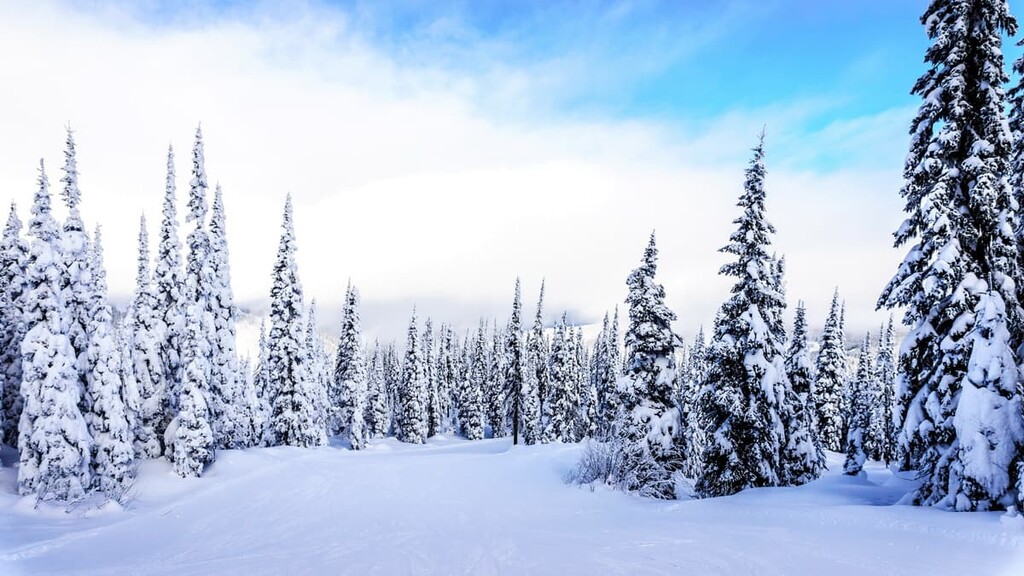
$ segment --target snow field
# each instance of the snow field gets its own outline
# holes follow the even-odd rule
[[[201,478],[179,479],[165,460],[144,462],[126,510],[83,504],[68,513],[56,508],[33,509],[34,500],[16,496],[16,468],[0,468],[0,574],[203,574],[473,574],[688,574],[841,575],[847,574],[1024,575],[1024,526],[1002,521],[999,513],[958,514],[895,504],[908,489],[907,483],[873,462],[859,478],[841,475],[842,454],[829,454],[830,471],[821,479],[801,487],[754,489],[729,497],[702,500],[654,501],[606,489],[566,485],[563,479],[578,458],[581,444],[512,447],[508,439],[477,441],[438,437],[419,447],[388,439],[355,453],[338,444],[312,449],[281,447],[218,452],[218,459]]]

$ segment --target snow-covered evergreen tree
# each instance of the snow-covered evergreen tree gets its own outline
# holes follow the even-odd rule
[[[91,369],[87,355],[89,343],[89,308],[92,297],[93,272],[90,267],[88,252],[89,241],[80,212],[81,194],[78,184],[76,149],[73,133],[68,127],[66,142],[64,171],[62,197],[69,213],[64,222],[61,237],[61,252],[64,268],[61,283],[62,298],[65,309],[65,332],[72,346],[79,385],[83,393],[80,399],[80,409],[84,414],[88,412],[92,403],[87,379]]]
[[[466,384],[462,394],[459,417],[462,433],[468,440],[478,440],[484,437],[485,414],[483,392],[487,385],[488,375],[488,349],[484,322],[481,320],[478,329],[477,334],[472,343],[469,369],[465,380]]]
[[[117,343],[116,359],[119,376],[124,386],[123,397],[125,402],[127,422],[130,433],[130,442],[133,449],[133,458],[137,460],[146,456],[142,452],[143,445],[141,420],[142,408],[142,398],[134,372],[134,347],[132,331],[131,311],[129,307],[128,314],[120,323],[114,323],[114,337]]]
[[[164,369],[164,378],[166,385],[166,398],[163,410],[164,419],[156,429],[158,435],[163,436],[169,423],[178,411],[178,402],[180,394],[183,369],[181,349],[184,337],[185,308],[184,297],[185,277],[182,265],[181,244],[178,234],[175,194],[175,173],[173,148],[168,148],[166,183],[159,240],[154,270],[153,282],[157,300],[156,309],[159,322],[160,344],[160,354]]]
[[[187,239],[189,250],[185,275],[185,285],[181,300],[185,315],[181,344],[181,363],[183,370],[178,412],[165,432],[165,445],[169,451],[167,455],[174,463],[175,472],[184,477],[200,475],[205,465],[214,461],[217,435],[215,425],[219,418],[220,399],[214,397],[212,380],[215,326],[212,304],[213,287],[215,283],[210,255],[210,241],[206,225],[207,203],[206,196],[208,188],[201,130],[197,128],[193,150],[187,222],[193,222],[193,228]]]
[[[442,410],[436,372],[436,365],[437,361],[433,321],[429,316],[424,323],[424,330],[420,341],[422,349],[422,355],[426,380],[426,389],[425,404],[427,412],[427,437],[432,437],[440,432],[442,420]]]
[[[436,369],[435,373],[439,404],[438,409],[441,419],[438,431],[442,433],[451,432],[455,418],[454,401],[458,387],[458,364],[456,344],[454,334],[451,326],[443,325],[440,330]]]
[[[876,391],[873,400],[869,435],[873,452],[872,456],[888,465],[895,460],[896,423],[894,418],[896,386],[895,380],[896,374],[894,352],[895,339],[893,319],[890,315],[887,326],[881,337],[878,351],[875,360]]]
[[[414,308],[408,332],[404,361],[402,365],[402,374],[398,397],[399,407],[397,436],[400,441],[419,444],[425,441],[428,435],[426,398],[428,386],[423,348],[418,333],[416,312]]]
[[[224,205],[221,187],[216,185],[209,223],[209,263],[212,280],[209,303],[213,319],[214,332],[211,338],[211,396],[216,406],[214,427],[217,446],[221,448],[235,448],[244,446],[246,410],[238,377],[238,360],[236,348],[236,333],[235,310],[231,280]]]
[[[704,434],[700,425],[698,403],[700,391],[707,371],[706,364],[706,342],[703,326],[701,326],[686,356],[687,363],[684,368],[682,376],[683,381],[680,392],[679,406],[681,414],[681,433],[685,449],[686,461],[684,468],[685,474],[689,477],[694,477],[698,474],[700,463],[700,455],[706,443]]]
[[[305,335],[305,354],[308,361],[307,379],[306,384],[308,388],[306,394],[313,401],[315,427],[326,434],[330,434],[331,404],[329,394],[334,378],[334,362],[326,348],[320,333],[318,321],[316,301],[314,299],[310,304],[307,315]]]
[[[316,399],[310,396],[310,363],[304,343],[303,326],[303,297],[295,259],[296,248],[291,197],[289,193],[285,205],[279,249],[272,273],[270,332],[268,336],[268,386],[271,408],[271,445],[287,445],[305,447],[321,445],[326,442],[326,431],[318,426]]]
[[[787,428],[786,442],[781,458],[780,481],[785,485],[799,485],[818,478],[825,467],[825,455],[819,438],[813,394],[814,375],[808,343],[806,316],[804,304],[801,300],[797,305],[792,336],[786,356],[785,366],[792,391],[795,396],[792,408],[791,423]]]
[[[390,428],[390,416],[388,405],[386,382],[386,377],[384,369],[384,356],[379,345],[375,345],[372,354],[368,372],[369,402],[367,424],[370,438],[382,438],[387,435]]]
[[[254,442],[259,445],[271,445],[273,441],[273,436],[270,426],[270,419],[272,412],[273,391],[270,387],[269,354],[269,344],[267,340],[266,320],[262,320],[260,326],[257,363],[252,376],[254,390],[258,401],[254,411],[254,419],[260,423],[260,434],[254,438]]]
[[[621,372],[621,355],[619,351],[618,336],[618,309],[616,306],[614,321],[609,325],[608,315],[605,316],[596,349],[596,383],[599,407],[598,412],[598,438],[605,441],[611,440],[616,436],[615,423],[620,420],[619,414],[621,406],[617,385]]]
[[[488,376],[486,390],[486,405],[487,423],[494,438],[503,437],[508,434],[508,428],[505,408],[507,392],[505,388],[503,376],[504,368],[503,364],[504,358],[502,343],[502,338],[495,323],[491,332],[490,345],[490,351],[488,357]]]
[[[25,403],[20,417],[18,446],[20,454],[18,473],[19,492],[24,495],[36,494],[39,499],[68,501],[82,498],[91,485],[90,456],[92,441],[79,406],[81,395],[73,348],[64,330],[66,314],[63,303],[61,285],[65,270],[61,253],[61,239],[56,221],[52,217],[49,187],[43,164],[40,160],[39,178],[29,226],[30,244],[26,264],[25,318],[27,331],[22,343],[22,372],[21,395]]]
[[[119,500],[134,478],[134,434],[131,428],[129,409],[135,403],[130,394],[132,382],[123,382],[121,375],[121,358],[114,330],[111,311],[107,302],[107,292],[100,234],[98,229],[87,249],[88,268],[93,274],[89,287],[89,299],[86,303],[88,344],[86,352],[86,364],[90,369],[87,378],[89,405],[85,418],[92,441],[92,463],[93,485],[109,497]]]
[[[1010,172],[1011,140],[1005,113],[1002,35],[1015,33],[1017,27],[1005,0],[933,0],[921,18],[931,43],[924,58],[930,67],[912,89],[924,99],[912,124],[910,150],[906,160],[902,192],[908,217],[895,234],[897,246],[908,246],[908,254],[878,301],[885,307],[906,307],[904,323],[911,328],[900,351],[898,410],[902,419],[899,444],[901,465],[919,471],[923,481],[912,497],[914,503],[958,510],[983,510],[1013,506],[1014,459],[1020,459],[1024,437],[1019,370],[1014,355],[1021,343],[1021,312],[1017,297],[1019,248],[1014,233],[1018,226],[1017,206],[1006,179]]]
[[[548,382],[549,378],[548,371],[549,346],[543,323],[543,309],[545,286],[546,282],[542,281],[533,327],[527,337],[527,347],[526,354],[528,362],[533,370],[526,376],[531,379],[530,389],[536,390],[538,399],[537,412],[542,415],[547,414],[545,405],[548,395]]]
[[[638,491],[647,496],[670,499],[675,497],[674,471],[680,467],[682,458],[676,436],[680,425],[678,409],[673,406],[672,395],[675,376],[675,346],[677,338],[670,328],[675,315],[665,304],[664,287],[656,282],[657,250],[653,232],[640,265],[627,278],[630,323],[625,335],[626,355],[626,370],[618,385],[621,404],[620,421],[616,427],[626,473],[629,477],[619,479],[626,489]]]
[[[702,451],[700,472],[695,488],[702,496],[718,496],[732,494],[750,487],[772,486],[779,483],[779,460],[785,438],[784,427],[779,415],[780,389],[788,388],[782,353],[784,342],[773,326],[785,303],[778,289],[777,264],[768,252],[774,228],[765,217],[764,160],[764,139],[762,135],[746,173],[744,191],[738,204],[743,214],[733,222],[738,226],[722,251],[737,258],[723,266],[720,273],[737,279],[730,296],[716,316],[714,334],[707,352],[708,372],[699,399],[700,418],[707,442]]]
[[[266,429],[265,413],[256,389],[255,374],[251,369],[251,358],[246,355],[239,364],[236,378],[239,388],[239,393],[237,397],[239,404],[237,411],[241,420],[235,424],[236,435],[235,440],[237,447],[247,448],[261,444]]]
[[[13,202],[0,244],[0,381],[3,385],[0,396],[0,410],[1,414],[0,441],[14,447],[18,444],[18,425],[23,405],[21,396],[22,366],[21,344],[27,330],[25,318],[26,276],[28,245],[21,237],[22,225]]]
[[[870,348],[870,336],[866,336],[860,351],[856,375],[851,384],[850,401],[850,416],[846,442],[846,459],[844,465],[844,473],[848,475],[856,475],[861,472],[867,459],[865,444],[870,423],[871,405],[871,395],[874,377],[873,373],[873,364]]]
[[[529,366],[522,327],[522,313],[520,281],[517,277],[512,314],[505,332],[502,367],[503,387],[505,391],[506,413],[512,427],[513,444],[518,444],[520,432],[525,444],[533,444],[540,440],[540,416],[538,412],[539,404],[536,393],[531,387],[533,379],[527,379],[527,370]]]
[[[357,289],[350,284],[346,293],[341,332],[339,336],[334,375],[337,385],[341,392],[340,405],[340,431],[350,442],[352,449],[357,450],[364,448],[367,438],[367,432],[364,416],[367,402],[368,378],[359,311],[359,297]]]
[[[840,303],[837,289],[833,297],[829,314],[825,323],[815,369],[814,403],[818,425],[818,434],[823,448],[833,451],[843,450],[845,439],[842,435],[844,429],[843,418],[845,407],[847,362],[840,323]]]
[[[543,434],[543,442],[574,442],[578,439],[576,435],[576,413],[579,403],[579,392],[577,388],[576,359],[564,312],[555,328],[555,333],[551,343],[550,360],[550,377],[548,389],[549,397],[545,404],[545,420],[546,424]]]
[[[575,421],[576,425],[576,437],[580,440],[596,437],[597,415],[597,396],[596,387],[590,377],[588,369],[591,360],[583,340],[582,328],[577,327],[572,332],[572,337],[571,341],[575,357],[574,368],[578,398]]]
[[[392,434],[397,435],[399,423],[401,404],[399,397],[399,391],[401,388],[401,362],[398,361],[398,355],[395,351],[393,342],[384,347],[384,387],[387,391],[387,395],[388,413],[390,414],[391,424],[390,430]]]
[[[164,453],[161,425],[164,421],[167,404],[166,374],[161,355],[163,324],[159,315],[158,302],[150,272],[150,258],[146,223],[144,215],[140,222],[138,263],[136,289],[132,300],[130,322],[132,371],[141,398],[138,439],[136,449],[138,455],[148,458],[156,458]]]

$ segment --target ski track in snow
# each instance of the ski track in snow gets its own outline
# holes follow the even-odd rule
[[[867,477],[841,476],[842,455],[832,453],[826,477],[804,487],[755,489],[727,498],[665,502],[646,500],[598,486],[578,488],[562,482],[580,452],[580,445],[512,447],[509,439],[470,442],[440,436],[424,446],[405,446],[389,438],[357,453],[336,444],[311,450],[284,447],[221,452],[202,479],[177,479],[165,461],[145,462],[126,511],[62,512],[16,496],[15,468],[0,469],[0,574],[249,574],[469,574],[757,574],[768,575],[919,574],[1024,575],[1024,528],[1001,523],[999,513],[956,514],[895,504],[908,486],[877,464],[869,464]]]

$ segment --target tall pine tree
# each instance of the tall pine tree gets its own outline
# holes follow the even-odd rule
[[[676,497],[673,474],[681,465],[683,457],[676,438],[680,424],[678,409],[673,406],[673,384],[675,377],[675,353],[676,337],[670,328],[675,315],[665,304],[664,287],[656,282],[657,250],[653,232],[640,265],[627,278],[630,323],[625,335],[626,355],[625,374],[619,385],[621,406],[616,429],[624,464],[625,477],[618,479],[627,490],[635,490],[643,495],[668,499]]]
[[[824,328],[815,370],[816,376],[814,394],[814,401],[818,425],[818,433],[823,447],[828,450],[839,451],[843,449],[845,440],[843,433],[845,427],[843,422],[847,366],[840,321],[840,306],[838,289],[834,294]]]
[[[814,376],[808,343],[806,313],[803,301],[797,305],[792,336],[786,356],[785,367],[792,391],[795,396],[792,408],[792,425],[788,427],[786,442],[782,455],[782,483],[789,485],[799,485],[818,478],[825,467],[825,456],[819,437],[813,394]]]
[[[61,254],[61,239],[56,221],[52,217],[49,187],[43,164],[40,160],[38,187],[34,200],[29,227],[31,242],[26,264],[25,318],[27,330],[21,349],[23,378],[20,391],[25,404],[20,417],[18,447],[20,454],[18,473],[19,492],[24,495],[36,494],[39,499],[67,501],[82,498],[91,485],[90,454],[92,446],[85,419],[80,410],[81,391],[73,348],[65,332],[66,320],[61,285],[65,270]]]
[[[715,329],[708,351],[708,371],[699,401],[700,419],[708,440],[701,457],[701,471],[695,489],[703,496],[729,495],[750,487],[772,486],[779,483],[780,456],[784,440],[784,427],[780,417],[780,386],[785,385],[786,376],[782,354],[783,343],[773,326],[785,304],[778,289],[776,261],[767,254],[774,228],[765,217],[765,193],[764,138],[763,133],[746,172],[745,186],[738,205],[743,214],[733,222],[738,226],[722,251],[736,257],[735,261],[725,264],[719,273],[736,278],[731,297],[723,304],[716,318]]]
[[[28,245],[21,237],[22,225],[13,202],[0,244],[0,380],[3,384],[0,406],[2,414],[0,430],[0,442],[16,447],[18,440],[18,425],[22,409],[21,385],[22,379],[22,357],[21,346],[26,330],[25,312],[27,287],[26,280]]]
[[[911,91],[924,99],[911,125],[910,149],[905,165],[902,195],[908,217],[895,234],[896,246],[909,246],[908,254],[881,296],[879,306],[907,308],[904,323],[910,327],[899,358],[900,385],[898,403],[902,421],[899,443],[901,465],[919,471],[923,481],[911,499],[918,504],[958,510],[983,510],[1013,506],[1014,459],[1020,457],[1024,441],[1018,368],[1014,354],[1021,342],[1021,314],[1014,281],[1019,278],[1016,205],[1007,181],[1010,170],[1011,143],[1005,113],[1002,35],[1015,33],[1017,26],[1005,0],[932,0],[921,20],[932,43],[924,57],[929,66]]]
[[[279,249],[272,273],[270,332],[268,336],[268,388],[271,410],[270,425],[271,445],[285,445],[307,447],[320,445],[326,442],[326,431],[317,427],[316,399],[311,396],[309,360],[303,338],[303,297],[295,260],[296,246],[291,197],[289,193],[285,205]]]

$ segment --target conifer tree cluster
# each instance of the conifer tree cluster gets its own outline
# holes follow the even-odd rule
[[[923,100],[912,124],[902,187],[906,216],[894,239],[908,254],[879,298],[879,308],[903,308],[907,335],[900,344],[893,321],[853,350],[847,350],[845,307],[837,288],[826,316],[815,358],[804,304],[797,304],[791,335],[786,333],[786,259],[772,251],[774,228],[767,219],[764,134],[746,170],[736,227],[722,251],[731,259],[719,271],[734,284],[707,337],[702,328],[688,347],[677,335],[658,273],[658,251],[653,232],[638,267],[627,278],[628,323],[621,334],[617,307],[590,342],[565,311],[546,324],[543,281],[532,325],[524,325],[521,283],[517,277],[511,314],[506,323],[481,319],[476,331],[459,336],[451,325],[419,320],[414,307],[404,349],[389,343],[364,343],[358,289],[348,285],[336,348],[320,334],[315,304],[306,304],[295,259],[298,248],[291,195],[285,202],[267,317],[262,324],[256,363],[238,357],[236,323],[239,317],[231,284],[225,198],[219,184],[210,193],[202,131],[195,130],[184,215],[185,243],[180,239],[174,150],[169,147],[159,232],[152,250],[145,216],[140,221],[136,286],[120,320],[109,301],[101,233],[85,226],[75,134],[67,130],[60,193],[68,215],[61,223],[52,213],[50,184],[42,160],[26,231],[13,203],[0,242],[0,442],[19,448],[18,490],[41,500],[74,501],[94,492],[119,500],[131,485],[139,459],[166,458],[180,477],[200,476],[221,450],[263,446],[319,447],[338,434],[356,451],[385,436],[420,444],[437,435],[458,434],[470,440],[511,436],[511,443],[603,442],[616,457],[607,479],[625,489],[656,498],[674,498],[684,486],[705,497],[733,494],[746,488],[804,484],[823,473],[826,451],[845,453],[844,473],[857,476],[870,458],[919,475],[910,502],[953,510],[1018,510],[1024,503],[1024,308],[1024,222],[1019,213],[1024,197],[1024,56],[1012,66],[1021,79],[1009,92],[1001,42],[1018,30],[1005,0],[932,0],[921,19],[931,43],[924,57],[928,68],[911,90]]]

